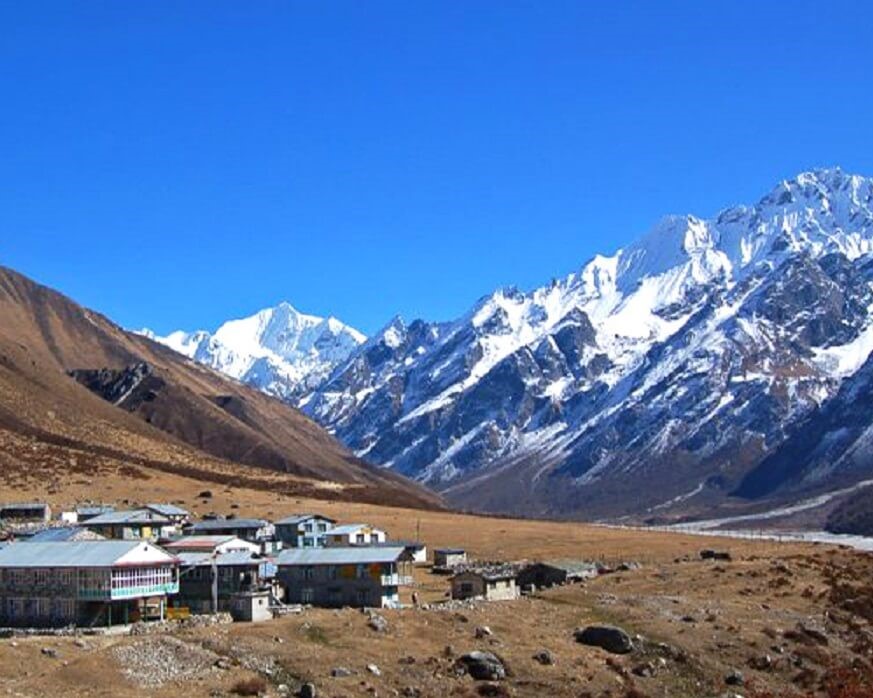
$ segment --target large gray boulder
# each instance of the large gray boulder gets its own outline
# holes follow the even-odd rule
[[[502,661],[495,654],[488,652],[474,651],[463,655],[457,661],[458,665],[463,667],[469,673],[471,677],[477,680],[490,681],[506,679],[506,669]]]
[[[576,641],[582,644],[599,647],[609,652],[617,654],[627,654],[633,650],[633,644],[631,638],[625,631],[618,627],[603,625],[592,625],[584,628],[577,629],[574,634]]]

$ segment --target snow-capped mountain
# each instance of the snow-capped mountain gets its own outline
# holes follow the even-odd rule
[[[140,332],[192,359],[275,396],[291,401],[314,388],[328,377],[333,368],[348,358],[366,339],[361,333],[332,317],[324,318],[301,313],[284,301],[275,307],[262,310],[249,317],[224,323],[214,334],[206,331],[187,332],[177,331],[165,336],[157,336],[148,330]]]
[[[597,256],[575,273],[527,293],[505,288],[481,300],[464,316],[448,324],[396,319],[358,348],[299,404],[364,458],[416,478],[443,492],[453,502],[474,508],[542,515],[595,516],[634,513],[655,517],[675,511],[702,511],[719,503],[788,438],[793,428],[837,394],[842,380],[860,369],[873,347],[873,263],[873,181],[833,169],[804,173],[779,185],[755,205],[729,208],[710,219],[668,216],[638,242],[611,256]],[[767,490],[814,488],[822,483],[800,477]]]

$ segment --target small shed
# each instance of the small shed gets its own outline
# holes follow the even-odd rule
[[[265,589],[242,591],[233,594],[230,599],[230,614],[236,622],[259,622],[272,620],[273,616],[270,606],[270,591]]]
[[[579,560],[552,560],[533,563],[527,565],[519,571],[517,581],[519,586],[523,589],[530,587],[537,588],[544,588],[569,583],[577,582],[597,576],[597,565],[593,563]]]
[[[457,567],[467,563],[467,555],[465,550],[457,548],[443,548],[434,550],[434,571],[450,571]]]
[[[51,517],[51,509],[48,504],[40,502],[20,502],[18,503],[9,503],[0,505],[0,519],[8,523],[42,523],[50,521]]]
[[[452,599],[461,600],[479,598],[491,601],[517,599],[519,595],[516,569],[510,565],[467,568],[457,572],[451,579],[451,589]]]

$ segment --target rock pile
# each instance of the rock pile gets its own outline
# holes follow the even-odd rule
[[[112,653],[121,666],[122,673],[139,686],[145,688],[156,688],[173,681],[194,679],[213,671],[219,656],[199,646],[184,642],[176,638],[167,636],[154,636],[113,648]]]

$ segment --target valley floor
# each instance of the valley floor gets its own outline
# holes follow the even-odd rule
[[[164,473],[143,473],[143,480],[108,478],[87,484],[63,483],[53,495],[35,488],[24,491],[0,484],[0,499],[46,498],[58,507],[89,498],[109,502],[178,501],[200,515],[212,511],[273,518],[296,511],[317,511],[349,521],[361,519],[386,528],[393,538],[412,538],[418,530],[429,547],[462,546],[483,560],[566,557],[639,562],[642,567],[602,576],[585,584],[554,588],[520,600],[436,610],[383,611],[389,631],[374,633],[361,611],[315,609],[259,625],[216,625],[148,635],[74,638],[12,638],[0,640],[0,694],[30,696],[177,696],[183,690],[189,697],[228,695],[245,679],[262,680],[270,696],[293,690],[304,680],[315,683],[319,696],[519,696],[562,697],[718,696],[873,695],[873,684],[861,684],[856,693],[839,693],[837,685],[866,680],[873,671],[873,556],[830,546],[707,538],[670,533],[609,529],[578,524],[515,520],[302,499],[262,491],[213,486],[211,498],[197,497],[209,485]],[[640,637],[636,653],[615,656],[574,642],[573,629],[592,623],[613,623]],[[510,675],[498,685],[479,683],[454,671],[455,657],[475,649],[493,651],[506,661]],[[416,580],[424,603],[443,599],[448,581],[421,568]],[[700,561],[699,550],[709,546],[731,552],[731,562]],[[533,655],[547,649],[555,663],[542,665]],[[727,685],[726,676],[741,671],[744,685]],[[493,634],[476,639],[476,627],[488,626]],[[350,676],[331,677],[336,668],[348,668]]]

